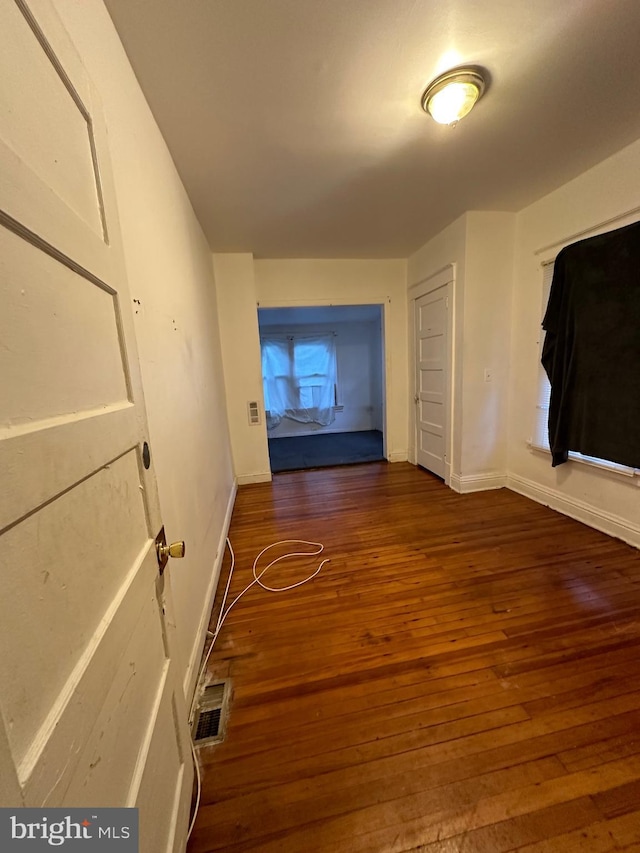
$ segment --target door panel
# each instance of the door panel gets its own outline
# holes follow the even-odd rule
[[[431,369],[427,367],[421,367],[420,374],[420,392],[427,397],[437,397],[441,400],[444,394],[444,371],[441,369]]]
[[[117,597],[112,601],[78,662],[50,710],[41,728],[36,734],[24,759],[18,766],[18,771],[28,805],[46,804],[51,806],[76,805],[65,795],[70,786],[84,783],[87,770],[79,765],[79,757],[93,730],[113,683],[117,678],[122,668],[128,669],[124,653],[144,602],[151,594],[157,572],[155,553],[146,545],[144,551],[139,555]],[[127,778],[120,777],[118,799],[110,805],[126,805]],[[109,721],[109,726],[116,726],[124,716],[124,709],[120,706],[117,716]],[[156,672],[150,675],[156,683],[161,674]],[[159,796],[164,796],[163,785],[158,791]]]
[[[0,616],[0,753],[0,805],[98,806],[141,805],[142,853],[179,850],[183,845],[192,781],[186,707],[172,652],[170,583],[167,573],[159,580],[154,540],[161,523],[154,472],[142,464],[141,446],[148,433],[103,120],[98,98],[49,0],[0,0],[0,71],[4,81],[0,98],[0,277],[2,297],[0,368],[4,392],[0,401],[0,467],[5,475],[0,500],[0,572],[4,582]]]
[[[2,419],[5,426],[32,425],[42,419],[86,411],[101,406],[127,403],[129,395],[114,295],[81,276],[17,235],[5,229],[0,232],[0,274],[3,280],[7,309],[0,317],[0,334],[7,351],[3,361],[3,385],[6,389],[1,403]]]
[[[137,419],[132,416],[133,403],[112,406],[107,406],[70,416],[47,418],[17,427],[0,427],[0,469],[4,473],[3,488],[0,492],[0,532],[7,529],[36,508],[64,491],[70,482],[76,483],[93,474],[107,460],[113,460],[137,445],[139,430]]]
[[[447,422],[446,399],[449,379],[447,370],[448,348],[448,313],[449,285],[443,285],[415,300],[416,420],[416,462],[440,476],[445,477],[446,459],[446,426]]]
[[[0,680],[3,685],[3,709],[11,727],[9,736],[15,756],[21,762],[58,696],[70,679],[104,614],[105,604],[117,595],[139,553],[148,541],[147,522],[140,488],[137,461],[133,450],[37,510],[5,533],[2,540],[2,575],[13,594],[0,605],[0,647],[4,650],[0,660]]]
[[[441,447],[440,437],[436,434],[426,430],[422,430],[420,434],[420,439],[421,443],[420,448],[421,452],[425,454],[428,460],[433,464],[437,464]]]
[[[75,773],[65,796],[67,800],[82,805],[108,806],[122,795],[121,778],[133,780],[139,760],[139,753],[155,711],[155,695],[158,685],[158,673],[164,673],[166,662],[164,648],[157,624],[158,612],[154,595],[147,594],[134,631],[124,649],[125,666],[119,667],[78,762],[83,772]]]
[[[3,82],[0,92],[0,111],[13,118],[3,126],[2,136],[5,142],[26,164],[98,234],[102,237],[102,219],[93,156],[90,123],[74,98],[72,86],[67,86],[55,57],[48,56],[36,36],[39,31],[34,21],[15,4],[6,4],[3,19],[3,49],[0,53],[0,78]],[[29,67],[29,87],[23,85],[23,69]]]
[[[442,407],[441,403],[422,400],[419,402],[420,416],[420,421],[430,432],[439,437],[443,437],[443,426],[441,422],[442,418]]]
[[[136,804],[140,809],[141,836],[145,837],[149,850],[166,852],[167,848],[167,840],[174,836],[176,817],[180,812],[180,800],[183,783],[182,772],[176,776],[174,769],[177,766],[184,768],[188,766],[189,754],[185,755],[182,750],[182,745],[171,735],[175,728],[175,717],[178,712],[175,703],[175,698],[168,682],[157,691],[154,724],[149,730],[152,735],[143,754],[144,761],[140,761],[139,766],[141,773],[139,782],[131,788],[130,805]],[[154,780],[160,778],[167,779],[172,788],[173,802],[167,798],[173,807],[164,807],[154,796]]]
[[[420,353],[419,355],[420,361],[427,365],[430,363],[435,366],[439,365],[441,356],[442,344],[442,335],[433,333],[431,328],[426,333],[429,337],[425,337],[420,340]]]

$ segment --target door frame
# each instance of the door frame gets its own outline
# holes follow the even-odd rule
[[[391,364],[387,339],[387,330],[390,326],[391,319],[390,314],[391,304],[389,296],[383,300],[379,298],[363,299],[344,297],[342,298],[298,300],[285,299],[259,300],[256,304],[256,312],[260,309],[301,307],[306,308],[319,308],[331,306],[358,306],[373,305],[381,307],[381,325],[382,385],[383,456],[387,461],[397,461],[389,458],[388,444],[389,438],[388,408],[389,384],[391,373]],[[265,409],[263,395],[261,401],[263,412]],[[266,421],[265,417],[264,430],[267,435]]]
[[[409,461],[417,466],[417,440],[418,428],[415,396],[418,392],[417,383],[417,362],[415,329],[417,299],[445,286],[449,287],[448,295],[449,303],[447,314],[447,337],[446,367],[447,379],[445,390],[445,404],[444,409],[446,420],[444,427],[445,445],[445,470],[444,483],[451,488],[452,471],[456,470],[454,460],[456,413],[454,388],[456,384],[455,334],[456,294],[456,271],[455,264],[450,264],[408,288],[409,306],[409,362],[411,374],[409,385],[410,391],[409,407],[410,438]]]

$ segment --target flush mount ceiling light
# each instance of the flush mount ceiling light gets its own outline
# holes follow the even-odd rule
[[[486,87],[485,77],[481,74],[479,69],[466,67],[451,70],[442,74],[430,83],[422,97],[422,108],[431,115],[437,123],[454,125],[462,118],[468,114],[483,94]]]

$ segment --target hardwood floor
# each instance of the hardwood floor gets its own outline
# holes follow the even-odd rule
[[[277,595],[254,587],[230,614],[210,659],[210,680],[231,676],[234,693],[225,743],[198,750],[203,772],[203,797],[188,853],[255,851],[262,853],[402,853],[406,851],[558,853],[640,850],[640,554],[636,550],[507,490],[458,495],[431,475],[408,464],[378,464],[276,475],[273,483],[240,487],[229,534],[238,559],[231,595],[249,583],[253,559],[264,546],[278,539],[301,538],[323,542],[330,561],[311,583]],[[267,580],[275,585],[294,582],[319,563],[317,559],[272,569]]]

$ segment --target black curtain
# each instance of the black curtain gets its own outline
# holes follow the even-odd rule
[[[549,438],[553,467],[567,461],[569,450],[640,469],[640,222],[575,243],[563,249],[556,259],[549,301],[543,324],[546,334],[541,361],[550,380]]]

